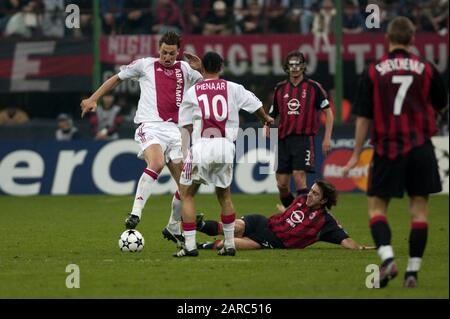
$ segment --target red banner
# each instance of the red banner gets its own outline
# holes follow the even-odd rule
[[[88,91],[91,89],[92,67],[93,62],[91,41],[87,40],[71,40],[26,41],[2,40],[0,54],[0,92],[73,92]]]
[[[183,36],[182,53],[184,50],[201,55],[205,52],[212,50],[221,54],[227,62],[227,71],[234,76],[249,73],[256,75],[264,75],[271,74],[280,75],[284,74],[282,68],[282,60],[289,51],[299,50],[305,53],[308,61],[308,73],[314,73],[319,66],[319,62],[328,64],[329,73],[334,75],[335,63],[335,49],[333,36],[329,38],[330,45],[326,45],[323,39],[315,39],[313,35],[264,35],[214,36]],[[111,64],[127,64],[134,59],[151,56],[158,56],[158,42],[161,36],[143,35],[134,36],[104,36],[101,40],[101,62]],[[359,35],[345,35],[343,42],[343,56],[345,61],[354,61],[357,74],[363,70],[366,61],[381,57],[388,50],[384,34],[378,33],[368,33]],[[440,72],[444,73],[448,67],[448,38],[431,33],[417,34],[413,51],[435,62]]]

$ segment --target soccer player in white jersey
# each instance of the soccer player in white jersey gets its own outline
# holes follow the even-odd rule
[[[125,226],[130,229],[135,228],[140,221],[143,208],[150,195],[159,175],[166,163],[178,186],[182,167],[181,136],[178,126],[178,113],[184,93],[193,85],[202,79],[202,75],[197,71],[202,69],[200,58],[194,55],[185,53],[188,62],[175,60],[179,53],[181,38],[176,32],[166,32],[159,41],[159,58],[148,57],[136,60],[131,63],[102,84],[90,97],[81,102],[82,118],[87,112],[96,110],[97,100],[120,84],[121,81],[128,79],[135,79],[139,81],[141,93],[134,121],[138,126],[135,133],[135,140],[139,143],[141,150],[137,156],[145,160],[147,165],[139,181],[131,213],[125,221]],[[180,227],[181,215],[181,200],[178,190],[172,199],[172,210],[168,225],[163,229],[163,236],[175,242],[182,238]]]
[[[222,208],[221,215],[225,240],[223,248],[219,251],[219,255],[235,256],[234,233],[235,213],[231,197],[230,186],[232,181],[233,165],[235,150],[234,142],[237,137],[239,125],[239,109],[255,114],[264,124],[273,124],[273,119],[265,113],[260,100],[251,92],[247,90],[241,85],[220,79],[219,75],[222,69],[223,63],[222,57],[214,52],[207,52],[202,59],[204,71],[204,80],[191,87],[185,94],[180,110],[179,126],[192,134],[192,146],[183,168],[180,181],[180,191],[182,195],[182,226],[185,238],[185,246],[178,252],[174,254],[175,257],[194,256],[198,255],[196,244],[196,221],[194,197],[201,183],[214,183],[218,200]],[[185,140],[191,134],[182,134],[183,148],[188,145]]]

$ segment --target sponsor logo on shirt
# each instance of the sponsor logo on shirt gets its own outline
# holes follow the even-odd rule
[[[302,223],[305,217],[303,212],[300,210],[296,210],[291,213],[291,214],[286,220],[287,223],[293,228],[297,227],[296,226],[296,224],[298,224]]]
[[[183,77],[181,69],[175,69],[176,83],[176,104],[179,108],[181,105],[183,94],[182,95],[183,89]]]
[[[289,100],[287,104],[289,111],[288,110],[288,115],[298,115],[300,114],[299,110],[300,106],[300,102],[298,99],[292,98],[294,99]]]

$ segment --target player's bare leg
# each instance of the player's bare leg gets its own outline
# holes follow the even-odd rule
[[[235,224],[235,213],[233,203],[232,203],[230,187],[225,188],[216,187],[216,192],[218,200],[222,208],[221,219],[223,228],[224,238],[224,249],[219,251],[219,255],[225,255],[234,256],[235,254],[234,232]]]
[[[409,209],[411,218],[411,229],[409,239],[409,257],[407,267],[404,278],[404,287],[413,288],[417,287],[418,272],[420,269],[423,255],[425,250],[428,233],[428,225],[427,221],[428,217],[428,210],[427,206],[428,202],[428,198],[421,196],[411,196],[410,199]]]
[[[293,176],[296,189],[297,193],[297,196],[302,194],[306,194],[308,193],[307,182],[307,176],[305,171],[299,170],[293,170],[292,174]]]
[[[291,176],[290,174],[286,174],[276,173],[276,175],[277,187],[279,191],[280,200],[284,207],[287,207],[293,202],[294,198],[290,190],[290,182]]]
[[[195,202],[194,197],[200,185],[194,183],[190,186],[184,185],[180,185],[180,190],[182,198],[182,217],[183,221],[182,223],[183,231],[185,239],[185,247],[178,252],[173,255],[175,257],[198,256],[196,241],[196,227]]]
[[[125,221],[126,228],[132,229],[135,228],[140,221],[143,209],[152,191],[153,185],[157,180],[160,173],[164,167],[164,157],[161,146],[158,144],[152,144],[143,151],[144,156],[147,166],[142,175],[138,183],[131,213]]]
[[[370,196],[368,199],[368,207],[370,219],[370,227],[373,239],[377,248],[377,251],[382,261],[380,269],[380,287],[385,287],[391,279],[395,278],[398,272],[396,264],[394,260],[394,253],[391,244],[391,231],[388,224],[386,214],[390,199],[388,198],[382,198],[374,196]]]
[[[248,250],[261,249],[261,245],[253,240],[247,237],[244,237],[240,238],[236,238],[234,239],[235,245],[236,250]],[[219,241],[214,248],[219,249],[223,248],[223,241]]]
[[[171,208],[171,214],[167,226],[163,229],[162,233],[164,237],[177,243],[178,245],[185,241],[181,231],[180,225],[181,221],[181,211],[182,207],[181,198],[181,194],[179,190],[179,183],[182,167],[182,163],[181,159],[176,159],[168,162],[167,165],[171,174],[171,175],[177,184],[177,190],[174,195],[172,199]]]
[[[197,225],[197,230],[210,236],[224,235],[223,231],[223,227],[222,223],[214,220],[205,220],[204,222],[203,220],[203,225]],[[244,236],[243,235],[245,231],[245,222],[241,219],[236,219],[235,222],[234,237],[240,238]]]

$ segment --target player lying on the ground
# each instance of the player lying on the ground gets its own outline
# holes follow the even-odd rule
[[[269,248],[304,248],[318,241],[322,241],[337,244],[349,249],[375,249],[360,244],[352,240],[328,210],[337,203],[337,193],[334,185],[323,179],[316,180],[308,194],[297,196],[292,204],[282,212],[273,215],[268,218],[260,214],[245,215],[240,219],[236,219],[235,226],[235,246],[237,250]],[[222,235],[223,231],[220,222],[210,220],[200,221],[197,227],[199,231],[211,236]],[[197,245],[199,249],[220,249],[223,244],[222,239]]]

